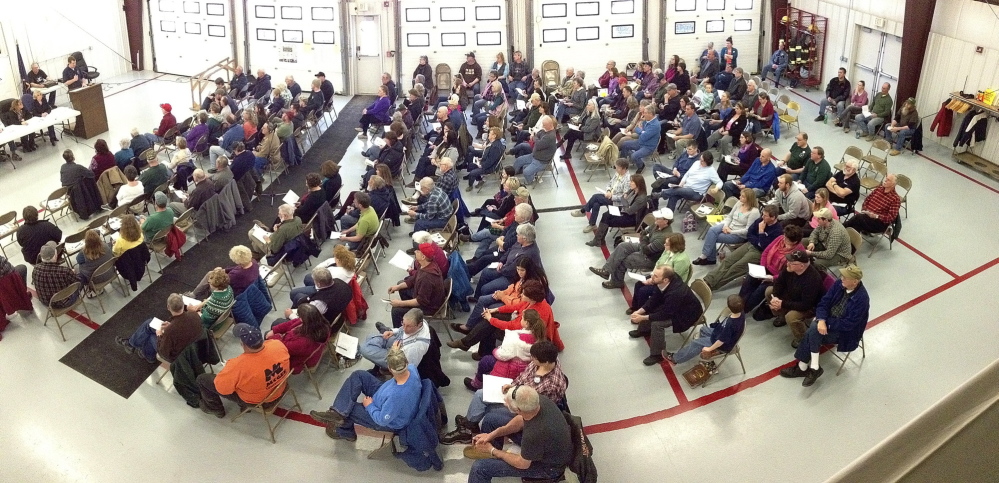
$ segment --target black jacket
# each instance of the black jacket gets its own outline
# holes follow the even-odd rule
[[[353,293],[349,285],[339,279],[334,279],[332,285],[320,289],[310,296],[304,299],[296,306],[314,301],[322,301],[326,306],[326,310],[323,314],[327,321],[331,323],[346,309],[353,297]]]
[[[838,102],[841,101],[846,101],[850,99],[851,93],[851,85],[849,81],[845,79],[841,83],[838,77],[835,77],[830,80],[825,91],[826,97],[832,98]]]
[[[310,191],[304,198],[294,212],[294,216],[299,217],[304,223],[308,223],[326,200],[324,191],[320,189],[320,190],[314,192]]]
[[[662,292],[657,288],[642,308],[652,321],[672,321],[672,329],[674,333],[684,332],[692,326],[702,314],[702,306],[694,293],[677,274],[673,274],[666,289]]]
[[[57,226],[46,220],[41,220],[32,224],[26,223],[20,227],[16,233],[16,238],[18,243],[21,247],[21,252],[25,261],[33,265],[35,264],[41,247],[48,242],[51,241],[58,243],[62,240],[62,232]]]
[[[404,155],[402,142],[396,141],[390,146],[388,146],[380,150],[376,164],[379,163],[386,164],[389,168],[394,178],[402,176],[402,166]]]

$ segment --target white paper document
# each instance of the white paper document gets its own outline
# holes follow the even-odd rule
[[[160,330],[164,321],[155,317],[149,322],[149,327],[156,331]]]
[[[286,194],[282,199],[282,201],[287,204],[295,204],[300,198],[294,191],[290,190]]]
[[[697,214],[703,215],[707,215],[711,213],[713,211],[714,207],[710,205],[706,204],[701,204],[696,211]]]
[[[516,103],[516,109],[518,110],[522,110],[526,109],[526,102],[523,100],[517,100]]]
[[[624,236],[624,241],[628,243],[639,243],[640,240],[639,237],[629,236]]]
[[[384,147],[387,144],[384,138],[375,138],[371,141],[373,145],[377,146],[380,148]]]
[[[657,173],[656,171],[656,176],[661,179],[664,179],[670,177],[671,173],[659,171]]]
[[[608,209],[608,213],[613,216],[621,216],[621,212],[619,207],[615,206],[609,206]]]
[[[414,257],[407,254],[404,251],[400,250],[390,259],[389,264],[408,271],[412,267],[415,260]]]
[[[495,262],[488,265],[487,268],[492,269],[498,269],[500,265],[500,262]]]
[[[331,240],[337,240],[341,239],[343,233],[339,232],[331,232],[329,236],[330,241]]]
[[[666,135],[668,137],[672,139],[675,139],[677,135],[671,132],[667,132]]]
[[[487,374],[483,376],[483,402],[488,403],[504,403],[504,396],[501,388],[505,385],[512,384],[513,379],[494,376]]]
[[[174,190],[174,192],[177,197],[182,200],[186,200],[188,196],[189,195],[185,192],[180,190]]]
[[[725,162],[731,165],[737,165],[739,164],[739,160],[730,155],[725,155],[724,158]]]
[[[269,232],[268,232],[256,224],[251,232],[252,236],[259,241],[266,244],[265,236],[269,236]]]
[[[750,263],[748,265],[748,274],[754,278],[761,279],[765,279],[767,276],[766,268],[761,265]]]
[[[865,118],[869,118],[872,114],[869,108],[869,106],[865,105],[866,106],[862,106],[862,113]]]
[[[374,167],[375,163],[375,161],[366,159],[365,161],[364,159],[364,164],[369,167]]]
[[[183,303],[187,306],[193,305],[197,305],[201,304],[201,301],[186,296],[182,296]]]
[[[647,278],[643,275],[639,273],[635,272],[630,272],[630,271],[626,273],[626,277],[634,280],[640,282],[645,282]]]
[[[353,359],[357,358],[358,344],[358,338],[345,333],[340,333],[337,338],[336,347],[336,353],[341,355],[349,359]]]
[[[567,127],[572,130],[576,131],[580,131],[580,126],[572,124],[566,124]]]
[[[595,186],[594,189],[597,194],[604,194],[606,193],[605,189],[599,186]]]

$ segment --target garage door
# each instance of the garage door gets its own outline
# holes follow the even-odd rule
[[[507,19],[506,4],[504,0],[480,0],[473,2],[465,0],[409,0],[402,2],[401,10],[402,58],[401,86],[411,86],[413,72],[418,64],[420,55],[428,55],[432,69],[439,63],[449,64],[454,74],[460,64],[465,61],[465,54],[471,51],[476,53],[476,58],[485,73],[494,61],[497,53],[502,52],[509,58],[509,40],[507,36]]]
[[[311,82],[317,72],[323,71],[338,91],[343,90],[345,81],[341,47],[342,43],[341,14],[339,1],[321,0],[248,0],[245,4],[245,16],[247,20],[248,72],[253,73],[262,67],[272,78],[272,84],[283,82],[285,76],[292,75],[305,91],[309,91]]]
[[[759,42],[762,26],[760,22],[763,0],[666,0],[666,27],[663,37],[663,46],[664,58],[668,60],[673,55],[677,55],[686,61],[688,68],[696,72],[698,58],[709,42],[713,42],[716,50],[723,48],[727,37],[732,36],[734,46],[738,51],[737,65],[750,73],[759,72]],[[761,54],[768,57],[770,52]]]
[[[533,25],[534,37],[533,66],[538,67],[544,60],[554,60],[558,62],[563,74],[567,66],[586,72],[586,80],[591,83],[604,72],[607,60],[615,60],[619,65],[642,58],[644,33],[643,28],[643,2],[639,0],[535,0]]]
[[[186,76],[192,76],[203,71],[213,64],[227,58],[235,58],[230,3],[226,0],[149,0],[149,6],[152,40],[154,71]]]

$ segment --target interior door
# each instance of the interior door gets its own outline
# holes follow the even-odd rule
[[[408,0],[402,3],[401,18],[402,51],[401,55],[403,68],[400,77],[402,86],[411,86],[412,74],[418,64],[420,55],[427,55],[432,69],[441,62],[450,65],[454,74],[465,59],[465,54],[471,51],[476,53],[477,59],[485,74],[499,52],[504,52],[509,63],[509,40],[507,36],[507,13],[505,0],[478,0],[473,3],[466,0]]]
[[[636,0],[535,0],[533,25],[534,31],[533,60],[532,66],[538,67],[546,60],[557,60],[563,75],[567,67],[585,71],[587,84],[595,83],[596,79],[603,73],[608,60],[616,60],[620,66],[629,61],[640,60],[645,34],[643,27],[643,1]]]
[[[882,84],[886,82],[897,87],[899,71],[899,58],[901,54],[901,38],[884,32],[864,27],[858,27],[855,44],[856,50],[854,57],[855,61],[851,81],[864,80],[867,86],[869,96],[879,91]]]
[[[150,27],[152,35],[152,46],[154,71],[186,76],[193,76],[203,71],[213,64],[227,58],[235,58],[235,47],[231,30],[232,14],[229,1],[224,0],[149,0]]]
[[[686,62],[688,71],[696,73],[699,68],[698,58],[709,42],[713,42],[715,50],[720,51],[725,45],[725,38],[732,36],[733,45],[738,51],[737,65],[749,73],[756,73],[760,71],[759,66],[760,57],[769,58],[771,52],[759,52],[759,39],[762,34],[761,11],[765,0],[668,0],[666,4],[666,27],[663,33],[663,53],[667,64],[671,55],[677,55]]]
[[[341,52],[341,23],[340,2],[328,0],[247,0],[245,4],[245,17],[247,21],[247,46],[249,73],[260,67],[279,76],[272,83],[283,82],[285,75],[292,75],[305,91],[309,91],[311,81],[317,72],[323,71],[338,91],[345,87],[344,67]]]
[[[382,42],[380,17],[371,15],[361,15],[353,17],[352,45],[354,53],[353,58],[354,66],[352,78],[352,92],[359,94],[367,94],[372,95],[376,94],[380,81],[381,75],[384,71],[383,64]]]

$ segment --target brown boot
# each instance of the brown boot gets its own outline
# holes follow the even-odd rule
[[[609,227],[606,225],[598,225],[594,231],[594,239],[586,243],[586,245],[594,247],[599,247],[607,245],[605,239]]]

